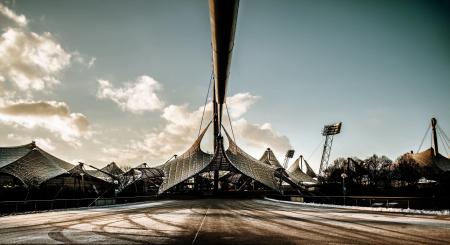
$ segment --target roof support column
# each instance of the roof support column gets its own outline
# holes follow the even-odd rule
[[[436,129],[437,122],[436,118],[432,118],[431,121],[432,129],[433,145],[434,152],[434,156],[437,156],[439,154],[438,147],[438,143]]]

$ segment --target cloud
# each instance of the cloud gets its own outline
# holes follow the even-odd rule
[[[50,151],[54,151],[56,148],[51,140],[52,139],[46,138],[36,138],[35,141],[38,146],[45,150]]]
[[[82,54],[77,51],[71,52],[65,50],[53,37],[51,33],[47,32],[40,34],[30,31],[27,26],[28,20],[24,15],[18,15],[4,5],[0,4],[0,28],[3,28],[0,37],[0,82],[4,81],[13,83],[22,91],[26,91],[29,98],[33,89],[38,91],[51,88],[55,85],[60,83],[59,76],[62,71],[70,66],[72,60],[90,68],[94,65],[96,58]]]
[[[174,154],[179,154],[184,152],[194,141],[197,135],[203,111],[203,107],[199,107],[194,110],[190,110],[187,104],[182,105],[170,105],[164,108],[161,117],[167,122],[162,130],[154,131],[146,134],[140,139],[133,140],[123,147],[105,147],[102,152],[107,156],[105,161],[132,162],[144,161],[144,159],[148,159],[157,160],[159,164]],[[239,93],[226,99],[229,107],[234,129],[238,132],[238,144],[242,143],[253,147],[257,147],[261,152],[268,146],[276,150],[284,151],[291,147],[289,139],[275,131],[270,124],[253,124],[249,123],[242,117],[259,98],[248,93]],[[212,103],[208,103],[206,107],[203,128],[212,119]],[[228,120],[224,118],[224,125]]]
[[[88,67],[88,68],[92,68],[94,65],[96,61],[96,57],[92,57],[81,53],[77,51],[76,51],[72,53],[72,57],[74,61],[78,63]]]
[[[51,87],[56,84],[61,83],[56,76],[70,64],[71,54],[65,51],[60,44],[53,40],[52,35],[47,32],[41,35],[36,33],[14,28],[7,28],[4,33],[0,36],[0,68],[0,73],[5,79],[14,83],[19,89],[24,91],[29,90],[42,90]]]
[[[254,96],[247,92],[248,93],[239,93],[227,98],[227,103],[229,106],[230,117],[233,119],[239,118],[240,117],[247,112],[250,107],[259,100],[260,96]]]
[[[80,113],[71,113],[69,108],[66,103],[53,101],[30,101],[26,102],[16,102],[7,104],[0,107],[0,122],[9,125],[24,127],[28,129],[41,128],[45,129],[55,134],[65,141],[70,143],[79,144],[78,140],[83,137],[89,137],[90,133],[89,128],[89,123],[87,117]]]
[[[139,114],[146,111],[153,111],[162,109],[164,105],[163,101],[158,96],[156,92],[160,90],[161,86],[159,82],[148,76],[144,75],[139,77],[134,81],[127,82],[123,87],[115,88],[108,80],[98,80],[99,86],[97,93],[97,97],[101,99],[108,99],[114,101],[123,110]]]
[[[293,149],[287,136],[285,136],[275,131],[270,123],[261,124],[253,124],[246,121],[246,120],[242,118],[234,122],[234,126],[235,132],[240,138],[244,139],[247,144],[259,148],[264,149],[269,146],[273,150],[277,152],[284,152],[289,149]]]
[[[1,3],[0,4],[0,23],[7,23],[7,21],[12,23],[21,27],[23,27],[27,26],[28,22],[27,18],[23,15],[18,15],[15,13],[10,9]]]

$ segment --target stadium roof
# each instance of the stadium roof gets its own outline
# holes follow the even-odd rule
[[[33,142],[32,143],[25,145],[13,147],[0,147],[0,173],[3,173],[11,175],[22,181],[25,186],[30,187],[37,187],[42,183],[52,178],[65,173],[74,168],[74,165],[60,159],[46,152],[40,148]]]
[[[162,193],[174,186],[188,179],[201,171],[208,166],[212,158],[212,155],[203,152],[200,147],[201,140],[202,140],[206,131],[210,124],[202,131],[202,132],[197,139],[193,144],[186,152],[172,160],[158,167],[163,171],[165,176],[164,180],[159,189],[159,193]]]
[[[435,157],[434,152],[434,148],[430,148],[426,150],[415,154],[410,154],[411,156],[420,167],[429,167],[438,171],[442,171],[445,172],[450,171],[450,159],[447,158],[438,153]]]
[[[267,148],[265,152],[263,154],[259,160],[260,161],[272,166],[279,168],[281,168],[282,167],[272,150],[269,148]]]
[[[169,189],[201,172],[217,170],[230,170],[234,172],[240,173],[249,177],[274,190],[279,191],[279,185],[276,176],[276,171],[279,169],[256,159],[244,152],[231,138],[228,133],[224,130],[226,134],[229,144],[229,148],[225,151],[223,144],[223,140],[220,141],[213,155],[205,153],[200,149],[200,144],[206,131],[211,123],[203,130],[203,131],[191,147],[184,153],[180,156],[159,167],[164,171],[165,176],[164,180],[159,189],[159,193],[163,193]]]
[[[301,158],[298,158],[287,170],[287,172],[290,178],[294,180],[297,184],[313,183],[317,183],[317,181],[315,180],[310,176],[303,172],[300,168],[299,163],[299,159]]]
[[[120,167],[119,168],[115,162],[111,162],[111,163],[102,168],[101,170],[111,174],[114,175],[119,175],[124,173],[124,172]]]
[[[164,176],[164,172],[161,169],[157,168],[152,168],[146,167],[144,168],[138,167],[130,169],[129,170],[121,175],[121,180],[119,188],[119,192],[122,191],[132,184],[137,182],[141,180],[147,180],[151,182],[155,182],[159,185],[159,181],[153,181],[157,179],[162,180]]]
[[[303,161],[306,167],[306,174],[311,177],[314,178],[318,176],[316,174],[310,166],[304,158]]]

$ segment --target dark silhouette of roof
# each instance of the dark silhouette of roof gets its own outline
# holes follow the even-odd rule
[[[119,188],[119,192],[124,190],[125,189],[129,186],[141,180],[147,180],[151,182],[156,182],[156,184],[159,184],[162,180],[164,176],[164,171],[158,168],[143,167],[139,167],[140,165],[138,167],[134,168],[130,169],[126,172],[121,175],[120,178],[121,179]]]
[[[119,175],[124,173],[124,172],[120,167],[119,168],[115,162],[111,162],[111,163],[102,168],[101,170],[111,174],[114,175]]]
[[[432,147],[426,150],[415,154],[410,154],[409,152],[410,155],[420,167],[428,167],[437,171],[445,172],[450,171],[450,159],[447,158],[438,153],[435,157],[434,153],[434,149]]]

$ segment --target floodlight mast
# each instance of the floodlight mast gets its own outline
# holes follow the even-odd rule
[[[329,125],[325,125],[323,131],[322,130],[322,135],[326,137],[324,145],[323,152],[320,164],[319,175],[322,175],[324,170],[328,165],[334,135],[339,134],[341,130],[342,124],[342,122],[341,122]]]
[[[288,166],[289,159],[293,158],[295,151],[296,150],[291,150],[293,149],[289,150],[286,152],[285,159],[283,164],[283,168],[286,169],[287,169],[287,164]]]
[[[286,153],[284,161],[282,168],[280,168],[278,169],[280,176],[279,183],[279,187],[282,195],[284,193],[282,188],[283,176],[285,173],[285,169],[287,169],[287,164],[288,166],[289,159],[293,158],[295,151],[296,150],[291,149],[286,152]]]

